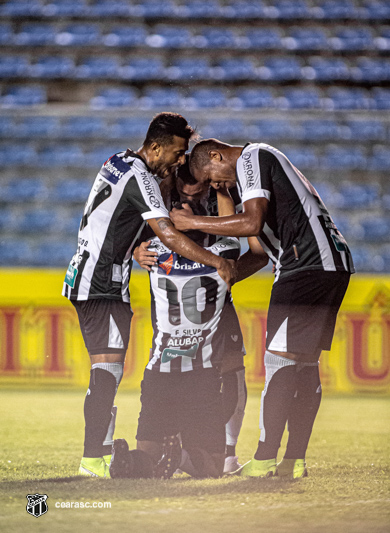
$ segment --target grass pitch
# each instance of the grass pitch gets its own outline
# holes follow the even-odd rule
[[[281,533],[295,531],[302,533],[365,533],[390,532],[390,399],[385,397],[365,396],[324,397],[316,421],[307,456],[309,478],[297,481],[227,478],[215,480],[196,480],[183,476],[169,480],[110,480],[75,477],[82,452],[84,391],[5,390],[0,393],[0,440],[2,453],[0,459],[0,530],[10,532],[114,532],[145,533],[174,532],[197,533],[264,532]],[[255,450],[259,432],[258,423],[260,391],[249,391],[246,415],[238,446],[240,462],[249,460]],[[132,446],[139,410],[139,397],[137,393],[119,392],[116,403],[118,407],[117,437],[125,437]],[[36,519],[26,512],[26,494],[48,494],[48,513]],[[99,505],[109,501],[111,508],[80,508],[87,503]]]

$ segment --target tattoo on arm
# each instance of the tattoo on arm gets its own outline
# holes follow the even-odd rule
[[[156,219],[156,221],[161,231],[163,231],[169,227],[172,227],[173,225],[169,218],[160,218],[158,219]]]

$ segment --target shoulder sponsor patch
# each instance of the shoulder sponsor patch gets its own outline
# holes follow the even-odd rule
[[[100,175],[108,181],[116,185],[121,178],[129,171],[133,163],[125,163],[121,158],[116,155],[112,155],[102,166],[100,171]]]

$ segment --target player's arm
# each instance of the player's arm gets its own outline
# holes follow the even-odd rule
[[[170,212],[170,216],[175,225],[178,230],[183,231],[191,229],[196,229],[210,234],[217,235],[240,237],[247,237],[259,235],[265,220],[269,203],[267,199],[263,198],[254,198],[244,202],[242,213],[227,216],[217,217],[199,216],[193,215],[191,209],[185,205],[183,210],[174,209]]]
[[[221,188],[217,190],[218,214],[220,217],[225,216],[235,215],[236,213],[234,203],[232,198],[227,188]]]
[[[237,263],[237,275],[236,282],[241,281],[252,275],[257,272],[268,264],[269,258],[256,237],[249,237],[248,242],[250,247],[248,251],[240,257]]]
[[[145,241],[135,248],[133,252],[133,256],[141,268],[145,269],[150,272],[152,266],[156,265],[157,259],[157,252],[148,249],[149,244],[150,246],[151,240]]]
[[[217,269],[218,273],[230,288],[234,281],[236,273],[235,263],[218,256],[207,250],[199,246],[183,234],[176,229],[170,219],[164,218],[149,219],[148,222],[151,228],[164,244],[171,250],[188,259],[211,266]]]

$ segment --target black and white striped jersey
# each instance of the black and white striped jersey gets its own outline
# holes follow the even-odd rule
[[[163,372],[185,372],[200,368],[211,368],[222,356],[221,351],[216,349],[213,343],[227,295],[227,285],[220,277],[215,268],[189,260],[169,250],[156,236],[152,241],[151,245],[158,254],[158,261],[150,273],[150,281],[152,300],[152,322],[154,331],[151,358],[147,366],[148,369]],[[237,260],[240,252],[240,245],[238,239],[224,237],[207,249],[213,253]]]
[[[244,148],[236,164],[237,182],[243,203],[254,198],[266,198],[269,202],[267,216],[262,230],[258,239],[265,251],[276,266],[276,280],[280,277],[303,270],[346,271],[351,273],[355,272],[350,251],[344,238],[337,228],[316,190],[300,171],[293,165],[285,155],[275,148],[266,144],[253,144],[249,143]]]
[[[79,230],[77,251],[71,260],[66,274],[62,294],[72,300],[83,300],[101,298],[117,299],[130,303],[129,281],[132,264],[132,249],[146,221],[153,218],[170,217],[164,205],[156,179],[142,158],[133,152],[128,151],[116,154],[109,158],[100,169],[86,203]]]

